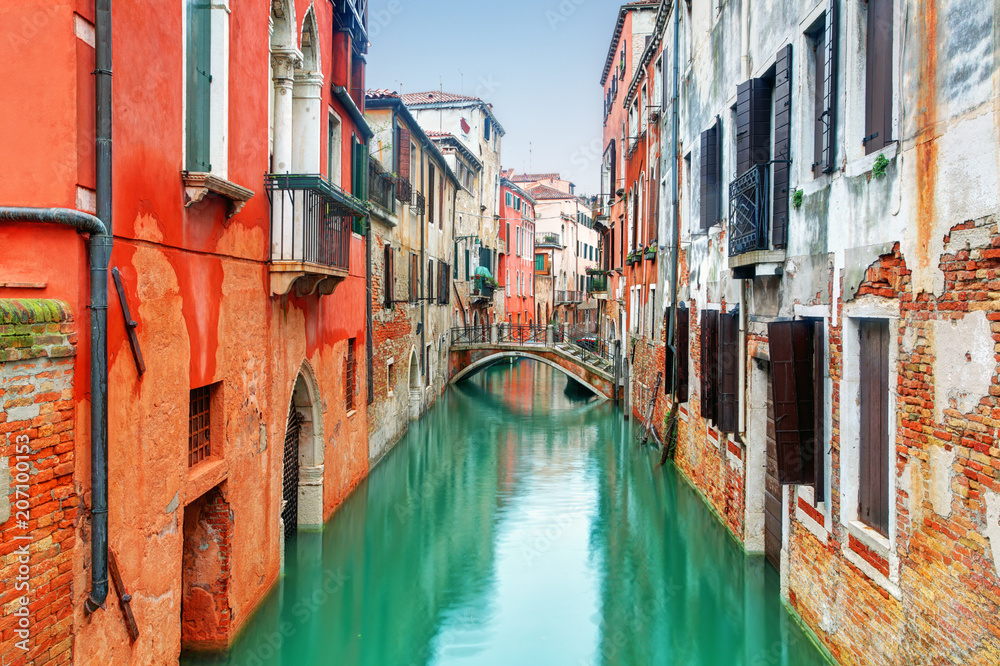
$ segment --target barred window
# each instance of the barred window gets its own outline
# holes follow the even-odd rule
[[[356,377],[356,372],[355,349],[356,338],[349,338],[345,366],[344,382],[345,390],[345,407],[348,412],[354,410],[354,400]]]
[[[189,406],[189,437],[188,460],[189,468],[211,456],[211,434],[210,430],[211,420],[211,400],[210,387],[197,388],[190,391]]]

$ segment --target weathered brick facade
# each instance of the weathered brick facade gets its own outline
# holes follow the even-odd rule
[[[76,331],[68,307],[60,302],[33,300],[0,300],[0,440],[0,580],[5,581],[0,603],[0,661],[5,664],[66,664],[72,661],[72,579],[73,549],[77,539],[79,497],[73,482],[75,438],[75,412],[73,395]]]

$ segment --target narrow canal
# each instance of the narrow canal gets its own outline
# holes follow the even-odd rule
[[[559,665],[563,664],[807,666],[826,662],[779,602],[777,573],[759,557],[747,557],[673,467],[659,468],[653,450],[636,448],[629,426],[612,405],[575,392],[561,373],[528,360],[490,368],[448,391],[370,475],[319,534],[301,533],[287,545],[285,574],[227,656],[183,658],[184,664],[283,665]]]

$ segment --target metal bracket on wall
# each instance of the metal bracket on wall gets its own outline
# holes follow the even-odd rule
[[[112,273],[115,283],[123,313],[125,323],[134,360],[140,377],[145,373],[145,365],[138,339],[136,334],[137,322],[132,319],[130,312],[130,307],[124,290],[124,286],[118,268],[114,266]]]
[[[113,551],[109,550],[109,572],[114,586],[119,599],[119,605],[122,612],[130,640],[130,643],[134,643],[139,637],[139,630],[130,606],[131,595],[126,592],[124,586],[117,564],[116,558]]]

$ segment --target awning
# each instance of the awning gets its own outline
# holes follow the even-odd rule
[[[478,266],[473,274],[477,277],[481,277],[492,278],[492,276],[488,268],[484,266]]]

